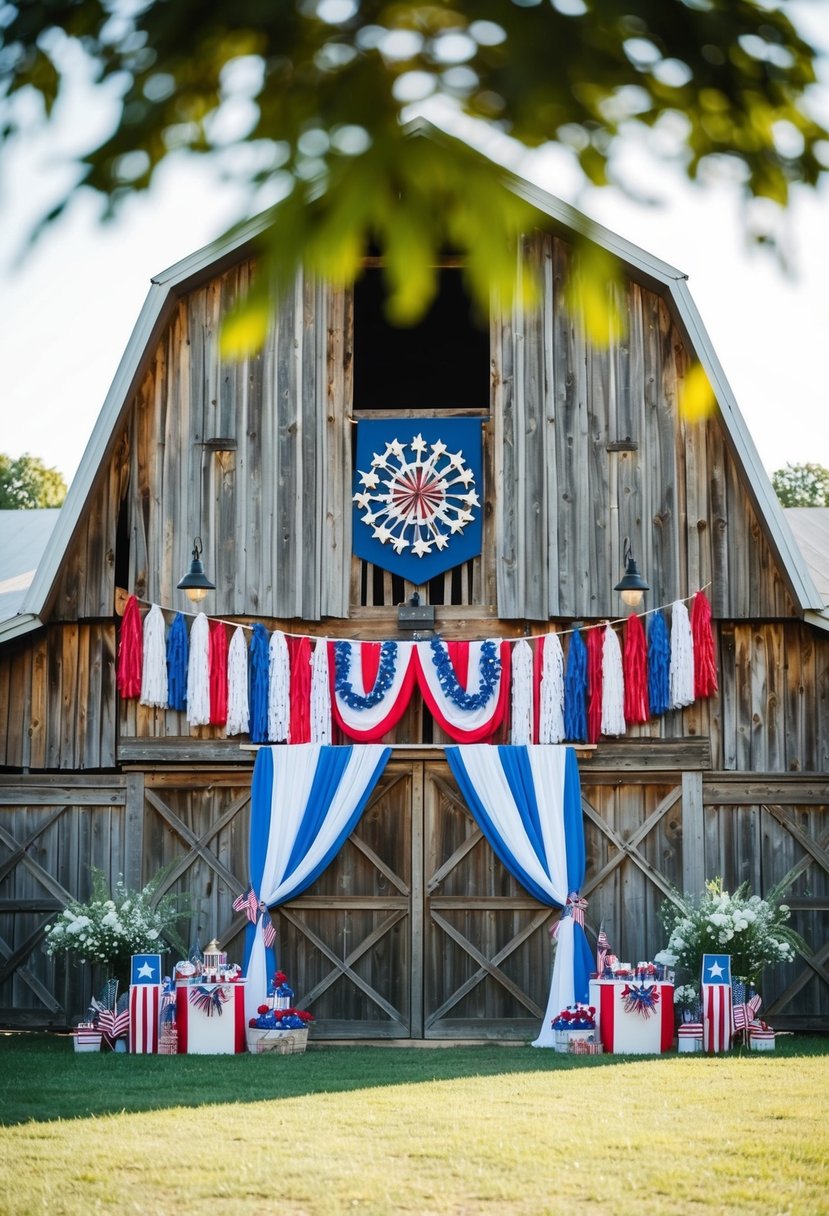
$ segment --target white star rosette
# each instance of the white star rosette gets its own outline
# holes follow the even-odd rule
[[[460,534],[473,522],[481,505],[472,469],[468,467],[462,451],[451,452],[440,439],[430,444],[418,432],[407,445],[396,438],[386,443],[384,451],[373,453],[370,470],[358,470],[360,488],[352,497],[361,514],[359,518],[381,545],[387,545],[397,554],[421,558],[447,549],[453,536]]]

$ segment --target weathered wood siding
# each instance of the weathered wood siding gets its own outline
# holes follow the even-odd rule
[[[588,341],[583,315],[569,309],[564,296],[572,251],[562,238],[537,233],[528,243],[528,257],[544,286],[540,310],[529,315],[517,307],[510,316],[495,312],[492,325],[493,411],[495,432],[497,613],[501,618],[599,618],[618,614],[618,600],[612,589],[622,571],[622,544],[626,535],[651,586],[649,603],[667,604],[710,583],[716,614],[727,619],[792,617],[793,605],[716,418],[690,424],[679,416],[678,401],[692,358],[665,299],[633,281],[607,291],[622,320],[621,335],[603,347]]]
[[[0,766],[13,769],[91,771],[116,767],[116,738],[118,707],[115,680],[116,632],[114,620],[102,623],[53,625],[0,651]]]

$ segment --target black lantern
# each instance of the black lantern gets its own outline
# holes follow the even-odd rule
[[[632,554],[629,538],[626,537],[624,541],[623,557],[625,564],[625,572],[621,580],[615,585],[614,590],[620,592],[622,600],[627,606],[636,607],[641,603],[645,591],[649,590],[649,586],[640,573],[635,559]]]
[[[177,589],[183,590],[187,596],[192,602],[197,603],[204,599],[209,591],[215,590],[215,585],[206,577],[201,559],[202,545],[201,537],[194,538],[191,564],[189,570],[177,585]]]

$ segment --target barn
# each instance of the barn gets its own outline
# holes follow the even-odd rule
[[[780,1028],[827,1029],[829,1007],[829,612],[780,509],[681,272],[603,228],[591,226],[589,238],[621,268],[621,285],[612,289],[624,322],[619,338],[598,346],[564,285],[584,216],[493,163],[492,172],[534,209],[521,251],[543,285],[538,308],[493,309],[482,321],[469,305],[457,256],[442,261],[438,295],[428,315],[414,329],[394,330],[384,317],[377,259],[347,291],[300,276],[282,300],[263,350],[237,363],[224,361],[217,341],[222,318],[255,276],[257,221],[155,276],[68,497],[23,599],[0,624],[0,1024],[64,1028],[85,1010],[96,976],[43,953],[43,934],[68,899],[88,895],[91,865],[137,888],[165,866],[165,889],[191,893],[190,940],[217,938],[232,959],[241,957],[246,915],[232,905],[247,889],[252,771],[261,737],[120,694],[117,672],[125,611],[160,609],[166,629],[194,608],[178,588],[195,543],[213,589],[198,608],[230,635],[281,637],[290,657],[362,652],[349,643],[470,644],[457,653],[481,654],[481,642],[534,670],[547,647],[625,630],[630,613],[673,619],[701,593],[710,605],[717,690],[589,739],[575,736],[586,838],[585,925],[591,945],[602,924],[621,958],[650,959],[665,941],[658,910],[673,888],[695,893],[713,875],[764,893],[791,871],[790,906],[808,953],[764,977],[765,1014]],[[304,892],[271,910],[279,959],[322,1039],[527,1039],[543,1016],[551,966],[550,912],[509,873],[480,830],[445,758],[454,736],[434,699],[417,686],[402,701],[382,738],[392,751],[359,821],[331,863]],[[475,491],[455,512],[458,537],[420,567],[411,545],[402,564],[364,523],[378,443],[444,443],[456,426],[475,438]],[[678,410],[683,387],[701,367],[717,405],[703,421],[691,421]],[[615,589],[631,556],[649,586],[643,607],[625,610]],[[479,742],[516,742],[515,704],[505,708]],[[369,667],[368,692],[385,650],[366,644]],[[361,738],[334,716],[330,742]],[[433,128],[418,122],[411,138],[433,140]]]

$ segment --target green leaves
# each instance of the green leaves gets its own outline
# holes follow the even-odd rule
[[[515,274],[518,234],[531,215],[497,180],[497,171],[461,152],[462,144],[407,140],[402,124],[408,102],[435,98],[451,111],[483,120],[530,146],[559,141],[595,185],[614,180],[614,147],[634,130],[696,178],[709,161],[726,157],[738,167],[742,192],[786,206],[793,182],[814,186],[826,170],[829,133],[810,112],[816,53],[784,13],[761,0],[707,3],[595,0],[581,7],[465,0],[446,3],[292,0],[269,6],[250,0],[154,0],[113,10],[112,0],[42,0],[38,5],[7,3],[0,17],[0,131],[24,134],[46,121],[75,57],[66,53],[68,43],[82,47],[98,76],[122,89],[120,123],[99,145],[78,151],[84,184],[106,196],[112,210],[151,182],[169,154],[183,150],[212,155],[220,172],[247,188],[252,212],[281,197],[263,247],[266,269],[257,295],[227,323],[227,348],[247,350],[263,329],[263,299],[274,301],[299,266],[334,283],[352,282],[366,251],[384,257],[390,316],[404,325],[417,320],[433,296],[435,260],[449,252],[463,258],[469,286],[482,311],[495,291],[508,302],[516,290],[532,291],[532,280]],[[595,340],[614,328],[600,269],[586,260],[576,287]],[[42,108],[19,104],[24,91],[40,96]],[[756,239],[773,244],[771,229],[754,233]]]
[[[56,468],[47,468],[41,459],[26,453],[16,459],[0,452],[0,509],[14,510],[61,507],[66,496],[67,487],[63,477]]]

